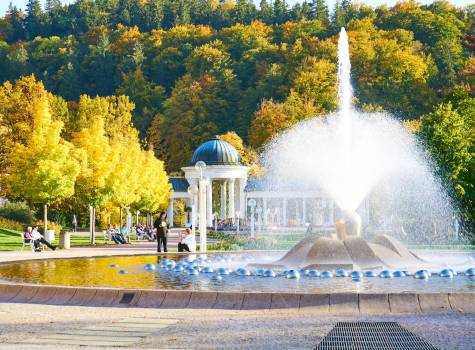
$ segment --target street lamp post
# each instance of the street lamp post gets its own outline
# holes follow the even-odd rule
[[[258,230],[259,234],[263,233],[262,232],[262,212],[263,210],[261,206],[258,206],[256,209],[257,214]]]
[[[203,178],[203,171],[206,167],[206,163],[202,161],[198,161],[195,165],[195,169],[199,170],[199,209],[200,213],[199,218],[200,242],[200,251],[205,253],[207,249],[206,226],[206,182]]]
[[[255,222],[254,213],[256,205],[256,200],[254,199],[250,199],[248,202],[248,204],[251,210],[251,237],[254,238],[255,236]]]
[[[198,193],[198,185],[194,184],[188,188],[188,193],[190,194],[191,200],[191,224],[192,234],[195,238],[196,236],[196,213],[197,203],[195,203],[195,194]]]
[[[237,234],[239,234],[240,226],[240,212],[238,211],[236,211],[236,217],[237,219],[236,224]]]

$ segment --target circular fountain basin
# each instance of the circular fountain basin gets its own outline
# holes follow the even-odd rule
[[[251,267],[257,262],[273,261],[282,256],[285,252],[258,252],[254,253],[224,253],[206,254],[209,263],[202,260],[193,261],[199,254],[187,258],[178,255],[110,257],[44,260],[0,265],[0,283],[21,283],[66,286],[82,286],[100,288],[113,288],[136,289],[247,292],[319,293],[434,293],[471,292],[475,290],[475,279],[464,273],[458,274],[449,279],[439,276],[440,269],[431,278],[420,280],[408,276],[395,279],[371,278],[361,275],[361,283],[351,283],[351,279],[346,272],[343,277],[337,278],[336,270],[329,270],[333,275],[330,279],[302,273],[298,278],[289,278],[289,272],[298,275],[298,271],[272,270],[274,278],[268,279],[262,269]],[[474,252],[458,252],[459,260],[469,261],[475,257]],[[441,261],[453,259],[454,252],[436,253]],[[364,272],[373,271],[377,277],[384,269],[364,270]],[[218,283],[209,278],[219,274],[222,278]],[[454,269],[463,272],[471,266],[467,265]]]

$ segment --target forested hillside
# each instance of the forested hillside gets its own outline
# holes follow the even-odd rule
[[[454,103],[449,101],[455,95],[469,98],[474,91],[475,59],[473,55],[475,28],[475,5],[460,9],[443,0],[424,6],[412,1],[375,8],[345,0],[339,2],[331,12],[323,0],[303,1],[290,8],[284,0],[262,1],[258,7],[250,0],[78,0],[72,5],[62,5],[59,0],[48,0],[44,10],[37,0],[29,0],[25,12],[12,6],[0,21],[0,82],[11,81],[33,74],[46,88],[54,117],[64,122],[63,138],[83,128],[85,110],[91,113],[100,105],[95,96],[106,97],[99,103],[110,103],[99,114],[118,115],[131,112],[133,124],[137,128],[144,147],[153,147],[156,156],[165,161],[166,169],[172,172],[187,164],[195,147],[214,134],[237,133],[244,142],[244,148],[257,150],[277,132],[301,120],[334,111],[336,106],[337,38],[341,26],[347,27],[350,40],[353,84],[356,92],[355,106],[366,111],[387,111],[401,119],[415,120],[433,111],[436,115],[441,108],[452,108]],[[0,114],[5,113],[7,106],[12,107],[12,85],[4,85],[0,93]],[[453,166],[443,167],[447,178],[457,184],[461,175],[470,174],[470,159],[453,178]],[[30,92],[39,86],[29,77],[18,83]],[[423,135],[428,144],[440,142],[427,126]],[[419,131],[420,122],[406,123]],[[473,155],[473,136],[467,152]],[[465,178],[464,187],[471,183]],[[460,157],[454,161],[460,166]],[[446,158],[439,161],[445,166]]]

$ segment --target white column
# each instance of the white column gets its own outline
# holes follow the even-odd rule
[[[228,181],[229,187],[229,214],[228,216],[232,221],[234,224],[235,212],[235,198],[234,194],[235,180],[234,178],[230,178]]]
[[[199,189],[199,204],[200,216],[199,220],[200,240],[200,252],[206,252],[207,248],[207,235],[206,231],[207,227],[206,218],[206,187],[205,183],[207,182],[203,179],[204,180],[200,180]]]
[[[302,224],[305,225],[307,221],[306,214],[306,200],[304,197],[302,200]]]
[[[267,226],[268,222],[267,204],[267,200],[264,196],[263,201],[263,213],[262,211],[263,218],[263,222],[264,226]]]
[[[240,178],[238,179],[239,187],[239,209],[241,219],[246,217],[246,201],[245,194],[244,190],[246,185],[247,179],[248,178]]]
[[[212,182],[211,178],[207,178],[207,188],[206,193],[207,191],[206,205],[207,209],[206,222],[207,226],[209,227],[213,226],[213,221],[212,223],[213,217],[212,198]]]
[[[327,203],[329,211],[329,221],[331,221],[327,224],[332,225],[335,223],[334,212],[334,203],[330,199],[326,200],[328,201]]]
[[[170,198],[169,203],[169,205],[167,209],[167,214],[168,222],[170,227],[173,227],[174,215],[174,211],[173,213],[174,207],[173,198]]]
[[[226,181],[221,184],[221,218],[222,220],[226,220],[227,216],[227,209],[226,186]]]
[[[295,220],[297,225],[299,225],[301,224],[301,220],[300,207],[299,202],[300,202],[298,198],[296,198],[295,201]]]
[[[287,198],[283,198],[283,203],[282,222],[282,226],[284,226],[284,227],[288,225],[287,214]]]

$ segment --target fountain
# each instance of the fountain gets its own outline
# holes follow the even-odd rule
[[[368,303],[368,293],[385,296],[376,303],[387,312],[430,311],[446,311],[449,299],[454,311],[466,310],[475,312],[472,292],[475,284],[474,252],[453,250],[421,253],[424,259],[415,254],[391,234],[368,234],[368,225],[357,213],[364,199],[377,195],[378,211],[382,217],[396,221],[400,217],[412,220],[414,226],[406,226],[407,235],[427,236],[433,229],[453,220],[450,204],[426,160],[411,137],[398,122],[383,114],[360,113],[351,108],[352,95],[348,41],[343,28],[339,40],[339,109],[336,114],[302,123],[278,136],[270,145],[263,157],[266,161],[269,178],[289,189],[285,181],[323,190],[337,204],[336,234],[332,237],[307,237],[283,255],[280,251],[225,252],[183,255],[170,254],[84,258],[30,261],[18,263],[0,264],[0,302],[44,302],[49,299],[56,304],[58,298],[72,305],[98,305],[125,306],[129,301],[131,306],[165,308],[169,307],[256,308],[292,307],[303,310],[307,307],[324,307],[325,312],[339,309],[342,300],[338,293],[345,293],[345,307],[351,304],[362,312],[374,302]],[[251,210],[262,211],[255,201],[251,201]],[[262,218],[258,218],[258,227],[260,232]]]
[[[324,119],[318,118],[300,124],[279,136],[270,144],[264,156],[266,166],[269,170],[270,177],[279,187],[279,182],[305,183],[308,187],[317,186],[327,192],[337,205],[341,213],[335,223],[336,231],[336,238],[309,237],[304,239],[289,251],[284,257],[272,264],[260,264],[259,267],[321,269],[346,269],[401,268],[427,267],[432,265],[411,252],[398,240],[388,235],[379,235],[371,242],[361,237],[361,218],[357,212],[358,207],[377,185],[396,183],[403,187],[409,186],[413,191],[424,190],[427,195],[418,197],[417,205],[406,201],[404,205],[416,208],[431,195],[431,201],[439,207],[432,211],[441,218],[445,217],[449,201],[433,176],[429,164],[417,147],[416,143],[397,121],[383,114],[360,113],[352,108],[353,93],[350,78],[351,69],[348,38],[343,27],[338,42],[338,93],[339,107],[337,113]],[[411,187],[411,178],[417,177],[416,185]],[[427,211],[420,216],[428,216]],[[406,192],[399,188],[399,192]]]

